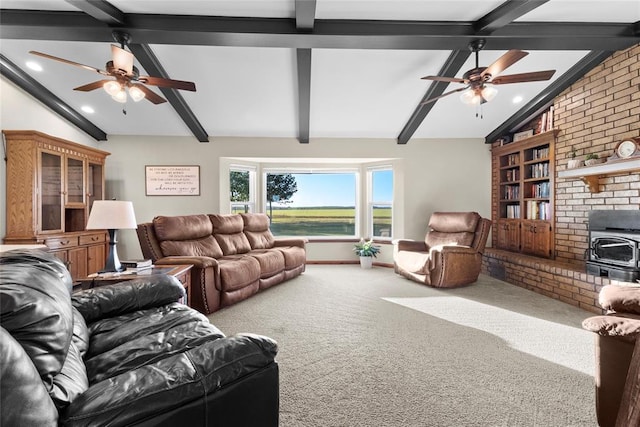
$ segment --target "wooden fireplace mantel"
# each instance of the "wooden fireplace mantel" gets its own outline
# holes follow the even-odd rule
[[[590,192],[597,193],[600,191],[599,184],[599,178],[605,176],[618,174],[627,172],[640,171],[640,158],[632,158],[634,159],[619,160],[611,161],[595,165],[563,170],[558,172],[558,178],[580,178],[589,188]]]

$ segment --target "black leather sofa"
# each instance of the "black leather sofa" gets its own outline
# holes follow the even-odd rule
[[[38,251],[11,251],[0,254],[0,425],[5,426],[263,426],[278,426],[279,388],[278,365],[274,359],[278,344],[269,338],[248,334],[226,337],[200,313],[178,302],[184,295],[184,288],[174,277],[153,276],[71,294],[71,279],[63,264],[51,254]]]

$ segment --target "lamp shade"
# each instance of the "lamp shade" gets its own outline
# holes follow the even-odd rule
[[[136,229],[137,225],[132,202],[130,201],[104,200],[97,200],[93,203],[86,228],[87,230],[94,229]]]

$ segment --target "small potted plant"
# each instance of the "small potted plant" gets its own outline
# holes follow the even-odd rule
[[[380,247],[374,244],[372,239],[366,241],[361,238],[360,242],[356,243],[353,249],[356,254],[360,257],[360,263],[362,268],[371,268],[372,266],[373,258],[377,257],[377,255],[380,251]]]
[[[574,149],[573,147],[570,155],[570,159],[568,162],[567,168],[571,169],[579,167],[582,165],[582,160],[576,159],[577,154],[575,148]]]
[[[589,153],[585,158],[585,165],[587,166],[591,166],[602,162],[602,159],[600,159],[597,153]]]

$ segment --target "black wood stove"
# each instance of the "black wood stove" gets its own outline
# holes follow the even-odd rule
[[[598,276],[605,276],[611,279],[629,282],[636,282],[640,277],[640,211],[613,211],[598,210],[589,212],[589,244],[587,265],[587,273]]]

